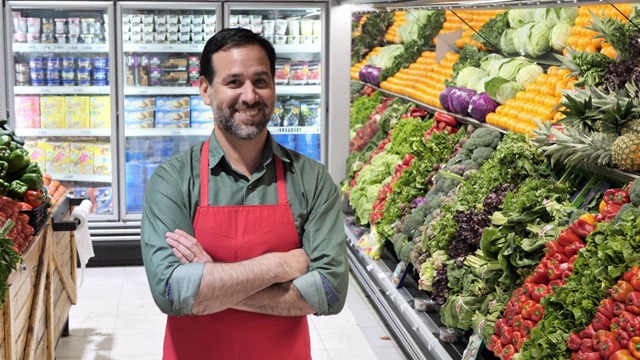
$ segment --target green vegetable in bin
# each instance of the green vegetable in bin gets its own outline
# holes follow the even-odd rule
[[[9,173],[14,173],[24,169],[28,166],[30,162],[30,158],[29,153],[24,149],[20,148],[12,151],[9,158],[8,162],[9,168]]]
[[[44,185],[43,178],[41,174],[29,173],[25,173],[20,179],[20,181],[27,185],[28,189],[31,190],[38,190]],[[0,161],[0,168],[2,166]]]
[[[4,161],[6,162],[8,161],[11,154],[11,150],[8,147],[4,146],[0,146],[0,161]]]
[[[6,178],[8,171],[8,163],[5,161],[0,161],[0,179],[6,179]]]
[[[2,179],[0,179],[0,195],[4,196],[7,195],[10,187],[10,184],[6,181]]]
[[[2,119],[0,119],[0,127],[3,127],[3,129],[5,125],[6,127],[8,123],[8,119],[4,118]]]
[[[22,146],[24,146],[25,142],[23,138],[15,135],[13,137],[13,141],[18,144]]]
[[[8,190],[8,194],[7,195],[11,198],[18,201],[22,201],[23,198],[28,189],[28,187],[26,184],[19,180],[15,180],[11,182],[11,183]]]
[[[10,144],[13,140],[12,136],[10,134],[0,135],[0,146],[5,146],[9,147]]]

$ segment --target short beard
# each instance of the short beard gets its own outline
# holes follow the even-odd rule
[[[265,129],[270,120],[273,109],[263,102],[260,102],[251,106],[242,106],[245,108],[254,108],[258,107],[262,110],[263,116],[261,120],[256,124],[246,125],[238,123],[233,117],[233,110],[229,108],[220,108],[215,102],[213,105],[214,121],[221,126],[222,130],[231,135],[239,139],[246,140],[250,140],[259,136]]]

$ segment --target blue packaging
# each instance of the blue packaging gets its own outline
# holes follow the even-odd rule
[[[63,69],[75,69],[75,58],[73,57],[63,57],[62,60],[62,64],[61,64]]]
[[[44,58],[40,57],[29,58],[29,67],[32,69],[42,69],[44,66],[43,59]]]
[[[94,69],[92,72],[93,81],[94,80],[107,80],[108,76],[108,71],[104,69]]]
[[[78,80],[77,85],[80,86],[89,86],[91,85],[91,81],[89,80]]]
[[[59,79],[47,79],[46,81],[46,85],[49,86],[60,86],[61,84],[61,80]]]
[[[93,86],[107,86],[108,84],[109,83],[105,80],[93,80],[92,83]]]
[[[44,80],[42,79],[31,79],[31,85],[34,86],[44,86]]]
[[[66,79],[62,80],[62,85],[65,86],[74,86],[76,85],[75,80],[71,79]]]
[[[93,65],[94,69],[100,69],[104,70],[108,69],[108,65],[109,65],[107,57],[97,57],[93,59]]]

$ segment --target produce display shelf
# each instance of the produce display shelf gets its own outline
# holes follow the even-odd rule
[[[15,52],[46,52],[55,53],[76,52],[74,53],[90,52],[94,53],[99,52],[109,52],[109,44],[58,44],[60,43],[52,44],[30,43],[12,43],[12,50]]]
[[[393,281],[393,270],[389,269],[389,265],[393,266],[393,260],[389,260],[390,254],[384,254],[380,260],[373,260],[359,251],[356,246],[358,239],[354,225],[345,223],[349,261],[352,272],[376,307],[380,315],[394,334],[410,359],[461,359],[466,344],[451,344],[439,340],[440,327],[439,316],[435,313],[427,313],[413,309],[414,298],[411,292],[416,293],[417,289],[412,289],[409,285],[397,288]]]
[[[448,114],[456,118],[459,122],[476,126],[486,127],[494,129],[504,134],[508,130],[488,124],[480,122],[472,118],[467,117],[425,104],[411,98],[382,89],[361,81],[351,80],[354,82],[369,86],[378,90],[387,96],[400,98],[406,101],[413,102],[416,106],[425,110],[431,113],[440,112]],[[622,183],[626,183],[631,182],[640,177],[640,173],[623,171],[615,168],[596,166],[585,168],[583,168],[584,170],[602,175],[606,178],[618,181]]]
[[[106,95],[110,94],[110,86],[14,86],[14,93],[17,95],[67,95]]]
[[[106,137],[111,136],[111,129],[107,128],[102,129],[80,128],[69,129],[65,128],[49,128],[27,129],[16,129],[16,135],[24,137],[82,137],[86,136],[95,137]]]
[[[112,183],[112,176],[110,175],[81,174],[67,173],[53,173],[49,172],[52,178],[59,181],[65,181],[88,182],[93,182]]]

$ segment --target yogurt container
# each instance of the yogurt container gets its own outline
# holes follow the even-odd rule
[[[93,60],[92,58],[78,58],[77,61],[77,67],[80,69],[91,69]]]
[[[31,85],[34,86],[44,86],[45,82],[44,83],[44,79],[31,79]]]
[[[60,71],[57,69],[47,69],[45,73],[47,79],[52,80],[59,80],[60,78]]]
[[[68,38],[70,44],[76,44],[78,43],[79,35],[77,34],[70,34]]]
[[[65,86],[74,86],[76,85],[75,80],[71,79],[63,79],[62,81],[62,85]]]
[[[81,29],[80,22],[80,18],[68,18],[68,33],[77,35],[80,34],[80,27]]]
[[[55,34],[55,36],[58,44],[59,43],[67,43],[67,35],[65,34]]]
[[[102,69],[94,69],[93,72],[93,80],[99,80],[106,81],[108,77],[108,70]]]
[[[65,18],[57,18],[55,19],[54,20],[54,25],[55,33],[58,34],[66,34],[67,30],[67,19]]]
[[[59,79],[46,79],[45,82],[46,86],[60,86],[61,84],[61,80]]]
[[[108,69],[108,58],[106,57],[97,57],[93,59],[93,65],[94,69]]]
[[[80,81],[90,80],[91,78],[91,70],[84,68],[80,68],[76,70],[77,79],[79,84],[80,84]]]
[[[63,57],[62,60],[61,64],[63,69],[73,69],[75,66],[75,58],[73,57]]]
[[[78,80],[77,83],[78,86],[89,86],[91,85],[91,81],[88,79],[86,80]]]
[[[95,39],[95,36],[92,34],[83,34],[81,35],[82,39],[82,42],[86,44],[93,44]]]
[[[55,57],[51,57],[46,59],[46,67],[49,69],[60,69],[62,64],[61,58]]]
[[[33,70],[34,69],[42,69],[44,64],[43,59],[42,57],[35,57],[29,59],[29,68]]]
[[[65,80],[69,80],[74,81],[75,79],[75,69],[73,68],[66,68],[62,70],[61,74],[63,81]]]
[[[93,80],[92,83],[93,86],[107,86],[108,84],[109,83],[105,80]]]
[[[31,69],[30,74],[31,79],[34,80],[40,80],[44,79],[44,70],[42,69]]]

